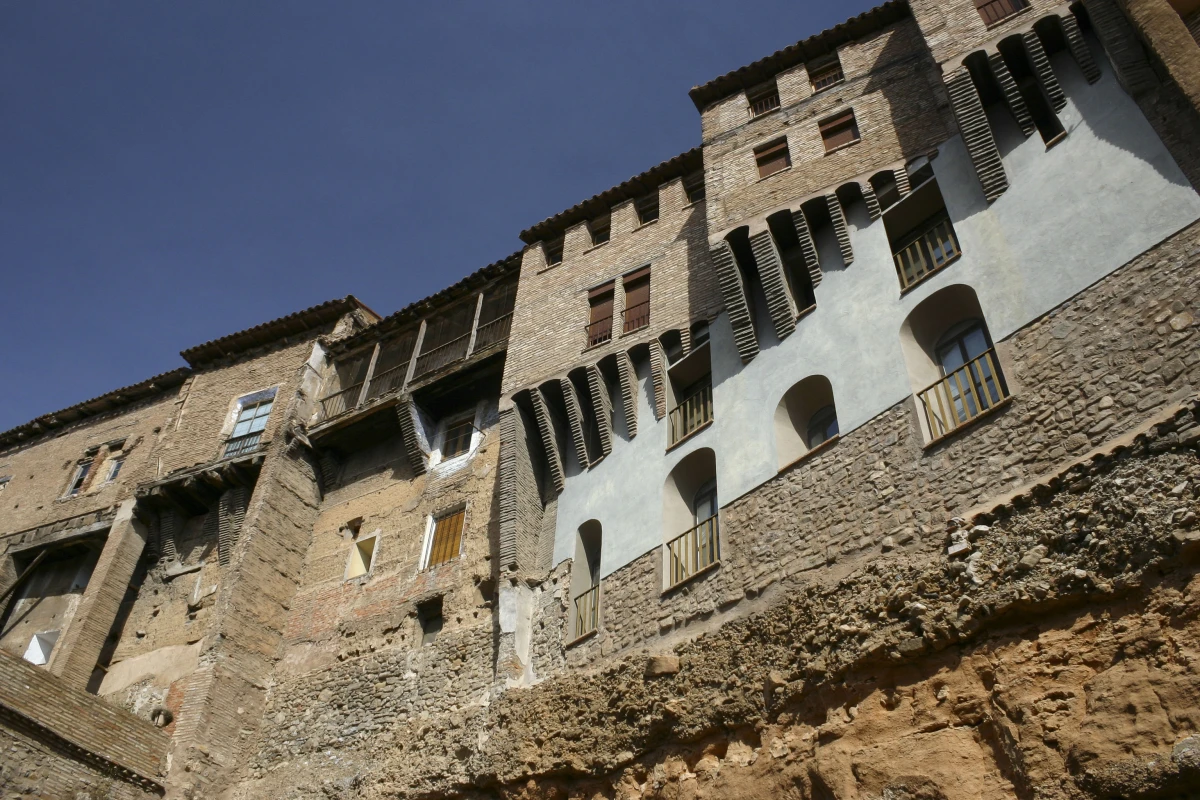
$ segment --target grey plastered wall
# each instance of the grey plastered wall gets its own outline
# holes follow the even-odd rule
[[[607,575],[662,543],[662,486],[672,467],[689,452],[708,445],[716,452],[719,496],[724,504],[770,479],[778,473],[772,416],[785,391],[806,377],[820,373],[831,381],[842,432],[856,428],[912,394],[900,344],[900,327],[915,305],[947,285],[966,284],[974,288],[993,338],[999,341],[1200,217],[1200,201],[1132,99],[1119,86],[1107,61],[1099,59],[1105,74],[1090,86],[1067,52],[1056,54],[1052,64],[1069,101],[1059,116],[1069,135],[1048,152],[1037,133],[1025,139],[1002,103],[989,109],[1011,188],[989,206],[960,137],[943,143],[933,166],[963,252],[962,258],[902,297],[883,220],[871,221],[862,202],[846,209],[855,262],[844,267],[831,228],[817,238],[825,278],[817,290],[817,309],[799,321],[795,332],[782,342],[775,338],[764,303],[756,303],[759,356],[743,366],[724,313],[711,327],[715,425],[664,458],[666,431],[663,421],[641,430],[635,440],[616,439],[612,455],[585,473],[570,469],[559,507],[554,563],[572,557],[577,526],[594,517],[603,525],[602,572]],[[652,420],[642,367],[639,419]]]

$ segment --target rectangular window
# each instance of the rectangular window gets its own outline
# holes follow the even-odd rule
[[[11,480],[11,476],[0,477],[0,492],[4,491]]]
[[[421,630],[421,645],[424,646],[433,643],[443,627],[444,622],[443,611],[443,597],[438,597],[432,600],[419,604],[417,608],[418,620]]]
[[[825,146],[826,154],[838,148],[859,140],[859,132],[853,110],[849,110],[843,113],[825,120],[819,123],[820,132]]]
[[[591,347],[609,341],[612,337],[612,323],[614,292],[614,284],[610,282],[589,292],[590,318],[586,327],[587,335],[587,346]]]
[[[780,102],[777,86],[773,80],[769,85],[758,88],[747,93],[747,99],[749,106],[749,113],[751,118],[757,117],[779,108]]]
[[[440,517],[434,521],[429,553],[425,565],[426,569],[434,567],[452,560],[458,557],[461,542],[465,510],[461,510]]]
[[[975,0],[976,9],[987,26],[992,26],[1023,10],[1028,7],[1027,0]]]
[[[764,178],[790,166],[790,155],[786,138],[782,138],[755,149],[754,154],[760,178]]]
[[[367,574],[372,569],[377,541],[377,536],[372,536],[355,541],[352,546],[346,573],[346,578],[351,579]]]
[[[834,61],[818,65],[814,65],[809,72],[812,90],[815,93],[828,89],[844,80],[844,74],[840,64],[835,57]]]
[[[468,417],[459,421],[448,424],[444,434],[443,445],[441,449],[442,460],[447,460],[466,453],[469,451],[474,430],[473,417]]]
[[[271,411],[273,406],[274,390],[270,390],[268,396],[257,399],[259,395],[249,395],[241,401],[235,425],[225,447],[224,457],[229,458],[252,452],[258,448]]]
[[[688,203],[696,203],[704,201],[705,197],[705,190],[704,173],[701,171],[693,174],[685,178],[683,184]]]
[[[610,238],[611,218],[608,214],[604,216],[590,221],[588,225],[592,244],[594,246],[608,242]]]
[[[623,333],[629,333],[648,326],[650,317],[650,271],[649,266],[623,277],[623,285],[625,293],[625,304]]]
[[[86,483],[87,478],[90,473],[92,465],[92,460],[78,465],[75,475],[73,478],[68,491],[68,496],[74,496],[80,493]]]
[[[547,265],[555,265],[559,264],[563,261],[564,249],[564,240],[562,236],[557,239],[544,243],[545,260]]]
[[[635,201],[635,207],[639,224],[644,225],[657,220],[659,217],[659,200],[657,190],[653,193],[645,196]]]
[[[119,474],[123,465],[124,460],[123,458],[111,459],[108,472],[105,480],[106,484],[115,481]]]

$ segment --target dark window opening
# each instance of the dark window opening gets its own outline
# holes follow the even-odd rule
[[[650,271],[648,266],[622,278],[625,295],[625,303],[623,333],[629,333],[648,326],[650,319]]]
[[[1029,60],[1020,37],[1013,36],[1005,39],[998,45],[998,49],[1015,82],[1044,143],[1050,145],[1060,140],[1066,132],[1044,93],[1039,80]]]
[[[749,243],[748,228],[742,227],[730,233],[727,238],[735,258],[735,261],[742,279],[749,316],[756,330],[758,326],[757,309],[761,307],[765,308],[765,295],[757,271],[757,266]]]
[[[975,0],[976,9],[986,25],[990,27],[1023,10],[1028,7],[1027,0]]]
[[[90,473],[92,465],[92,461],[88,461],[78,465],[75,475],[68,491],[68,496],[75,496],[82,490],[86,483],[87,478]]]
[[[444,625],[443,610],[443,597],[438,597],[432,600],[419,604],[417,608],[418,621],[421,631],[421,646],[433,644]]]
[[[701,345],[709,341],[709,326],[707,321],[697,321],[691,325],[691,348],[695,349]]]
[[[656,221],[659,217],[659,199],[657,191],[645,196],[635,201],[635,207],[639,224],[644,225]]]
[[[752,119],[780,107],[780,100],[776,84],[773,80],[769,85],[763,86],[747,92],[747,100],[749,104],[749,113]]]
[[[564,251],[564,240],[562,236],[557,239],[544,243],[544,248],[545,258],[547,265],[555,265],[559,264],[563,261]]]
[[[835,407],[829,404],[814,413],[808,425],[807,434],[808,445],[810,449],[831,439],[838,435],[839,431]]]
[[[828,89],[844,80],[844,74],[840,63],[835,56],[833,61],[816,65],[809,69],[812,91],[816,93]]]
[[[849,110],[843,113],[820,122],[819,128],[827,153],[859,140],[860,136],[855,116],[853,110]]]
[[[468,417],[460,421],[449,424],[444,434],[442,453],[443,460],[451,459],[468,452],[470,448],[474,427],[472,418]]]
[[[703,201],[706,197],[705,190],[704,173],[700,171],[687,176],[683,181],[683,185],[688,203],[698,203]]]
[[[589,292],[588,298],[590,307],[589,323],[586,327],[587,339],[587,346],[592,347],[608,341],[612,338],[612,324],[614,293],[614,284],[610,282]]]
[[[961,253],[959,244],[936,180],[930,179],[912,192],[900,203],[889,209],[884,215],[885,231],[891,244],[898,276],[902,290],[907,290],[931,274],[956,260]]]
[[[782,211],[767,218],[769,230],[779,250],[786,281],[797,310],[802,311],[816,305],[815,291],[790,211]]]
[[[898,186],[893,172],[888,170],[876,174],[868,180],[877,198],[881,211],[885,211],[901,199]]]
[[[764,178],[791,166],[790,155],[786,138],[781,138],[755,149],[754,153],[759,177]]]
[[[611,222],[611,217],[608,215],[589,221],[588,226],[592,244],[594,246],[608,242],[610,238]]]

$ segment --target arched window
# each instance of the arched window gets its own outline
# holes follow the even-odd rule
[[[1000,364],[975,293],[970,287],[959,285],[939,290],[914,308],[901,328],[901,344],[928,442],[948,434],[1004,401],[1009,395]]]
[[[666,479],[663,496],[664,553],[665,585],[670,588],[717,564],[720,556],[718,500],[714,451],[708,448],[700,448],[684,457],[672,470]]]
[[[805,456],[811,450],[840,435],[832,387],[828,379],[818,374],[804,379],[789,389],[780,400],[775,411],[774,426],[778,468],[782,470]]]
[[[588,520],[577,529],[575,557],[572,570],[571,583],[573,597],[571,626],[572,640],[589,634],[599,629],[602,529],[601,523],[596,520]]]

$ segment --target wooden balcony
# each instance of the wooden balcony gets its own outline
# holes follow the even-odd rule
[[[713,392],[711,384],[707,382],[669,412],[669,447],[673,446],[713,421]]]
[[[902,290],[906,291],[930,275],[946,266],[962,255],[948,216],[940,216],[923,227],[921,231],[894,254],[896,267]]]
[[[932,440],[940,439],[1006,400],[1008,395],[998,368],[998,363],[994,350],[990,348],[983,353],[937,381],[917,394],[924,410]]]
[[[719,562],[720,555],[718,515],[715,514],[667,543],[668,570],[669,588],[675,587]]]

